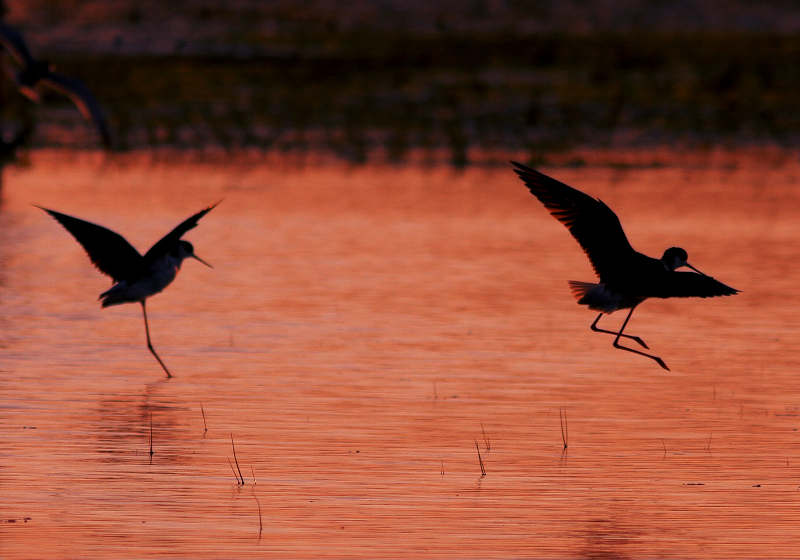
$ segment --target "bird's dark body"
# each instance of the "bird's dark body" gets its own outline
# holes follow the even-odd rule
[[[601,278],[608,290],[636,300],[651,298],[698,297],[704,298],[732,294],[737,292],[710,277],[691,272],[668,270],[660,260],[635,252],[630,257],[619,262],[619,270],[625,271],[621,274],[615,273],[605,273],[606,279]]]
[[[144,316],[148,347],[170,378],[171,374],[154,350],[150,341],[145,302],[147,298],[161,292],[175,279],[184,258],[191,257],[207,264],[194,254],[192,244],[180,238],[187,232],[197,226],[200,219],[217,205],[215,204],[195,214],[177,226],[142,255],[122,236],[102,226],[48,209],[42,208],[72,234],[83,247],[93,264],[103,273],[111,277],[115,283],[111,288],[100,295],[103,307],[127,303],[141,303]]]
[[[516,167],[515,171],[530,190],[556,219],[564,224],[586,253],[599,279],[599,284],[571,281],[570,286],[579,303],[604,314],[623,309],[631,310],[621,330],[617,333],[596,328],[598,318],[592,326],[593,330],[617,335],[614,346],[652,358],[667,369],[660,358],[618,345],[619,337],[632,338],[647,348],[640,338],[622,334],[633,309],[648,298],[699,297],[703,298],[732,295],[738,291],[698,271],[688,264],[686,251],[676,247],[669,248],[659,260],[635,251],[630,244],[617,216],[605,203],[521,164],[512,162]],[[679,272],[674,269],[685,266],[691,268],[696,272]]]

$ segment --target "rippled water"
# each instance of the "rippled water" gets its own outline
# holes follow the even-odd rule
[[[567,232],[534,200],[510,169],[476,170],[326,166],[298,169],[248,163],[210,164],[151,162],[133,156],[112,163],[88,156],[37,153],[31,168],[6,170],[0,225],[0,555],[6,558],[302,557],[783,558],[800,555],[797,524],[800,507],[800,382],[797,340],[800,167],[794,162],[620,170],[597,167],[543,170],[606,201],[618,213],[635,248],[657,257],[672,244],[687,248],[693,265],[744,292],[732,298],[646,302],[629,324],[673,370],[611,348],[611,338],[588,330],[594,314],[574,304],[565,281],[594,279],[587,260]],[[186,236],[214,270],[188,260],[175,283],[147,305],[153,343],[175,376],[169,381],[146,349],[140,308],[131,304],[101,311],[95,298],[109,286],[68,233],[31,203],[107,225],[143,251],[181,220],[223,197],[224,201]],[[564,451],[559,412],[566,413],[569,447]],[[236,485],[231,437],[245,485]]]

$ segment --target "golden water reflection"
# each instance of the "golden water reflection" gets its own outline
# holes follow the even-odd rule
[[[571,301],[567,279],[592,280],[589,264],[567,232],[541,208],[509,169],[473,170],[328,166],[288,169],[268,165],[147,162],[133,156],[109,162],[85,156],[41,153],[29,169],[7,169],[0,226],[0,320],[2,324],[0,370],[0,546],[3,557],[487,557],[655,557],[796,557],[800,485],[797,268],[798,164],[612,169],[600,167],[544,170],[602,199],[618,213],[635,248],[655,256],[672,244],[687,248],[693,265],[744,292],[732,299],[646,302],[628,327],[669,363],[672,373],[611,347],[611,340],[587,329],[594,316]],[[214,270],[187,261],[177,281],[148,305],[153,343],[176,377],[168,381],[145,347],[140,309],[131,305],[101,311],[95,299],[108,285],[67,233],[30,203],[39,204],[107,225],[144,250],[182,219],[224,196],[224,202],[186,236]],[[231,467],[233,438],[245,486],[237,486]],[[558,410],[567,412],[569,448],[564,452]],[[476,442],[488,474],[481,477]]]

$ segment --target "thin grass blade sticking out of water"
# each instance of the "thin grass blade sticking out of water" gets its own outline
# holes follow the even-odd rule
[[[253,482],[252,495],[256,502],[257,503],[259,519],[259,539],[260,539],[263,531],[263,527],[262,514],[260,503],[255,493],[256,478],[254,472],[252,465],[251,466],[251,473],[253,477]]]
[[[564,449],[567,449],[568,445],[568,433],[567,418],[566,407],[559,407],[559,414],[561,431],[563,446]]]
[[[479,445],[478,446],[477,440],[474,440],[479,459],[479,461],[481,472],[481,478],[482,478],[486,476],[486,472],[484,464],[481,457]]]
[[[227,458],[228,461],[232,471],[235,477],[237,482],[237,486],[239,486],[243,484],[243,483],[237,474],[235,468],[234,470],[233,464],[230,459],[231,458]]]
[[[238,471],[237,481],[237,485],[245,485],[245,480],[241,472],[236,455],[234,442],[233,437],[231,432],[231,440],[233,453],[234,461],[236,465],[236,471]],[[233,473],[236,475],[236,472]]]
[[[490,451],[491,448],[489,439],[485,431],[482,422],[480,423],[484,440],[486,452]]]
[[[150,460],[152,463],[152,458],[154,454],[153,445],[153,431],[152,412],[150,415],[150,424],[149,445],[149,452]]]

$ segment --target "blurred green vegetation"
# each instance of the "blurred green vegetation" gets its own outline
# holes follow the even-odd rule
[[[455,166],[467,165],[478,154],[528,153],[532,161],[547,160],[548,154],[580,147],[602,147],[774,143],[785,147],[797,145],[800,133],[800,36],[727,32],[687,34],[662,33],[520,36],[502,34],[469,36],[443,33],[423,36],[332,31],[261,44],[253,37],[251,54],[237,55],[105,56],[55,59],[59,71],[85,80],[105,108],[116,133],[119,150],[153,147],[202,148],[215,146],[230,150],[245,147],[284,151],[323,150],[355,163],[377,158],[402,163],[413,149],[425,154],[443,154]],[[40,121],[66,102],[51,96],[38,112]],[[39,144],[57,144],[62,141],[42,133],[36,137]]]

